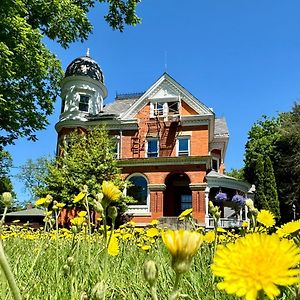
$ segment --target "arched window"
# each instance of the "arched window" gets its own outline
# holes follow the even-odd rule
[[[130,205],[136,205],[145,206],[147,205],[148,195],[148,185],[147,181],[145,177],[139,174],[136,174],[132,176],[127,180],[132,184],[127,190],[127,195],[132,197],[137,201],[133,203],[130,203]]]

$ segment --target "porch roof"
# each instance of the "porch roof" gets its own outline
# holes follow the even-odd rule
[[[245,193],[248,193],[251,187],[251,184],[244,182],[233,177],[222,174],[219,173],[213,170],[206,175],[206,177],[207,183],[209,188],[216,187],[223,187],[232,189],[239,190]]]
[[[35,216],[44,217],[45,215],[45,211],[41,209],[35,208],[31,208],[27,209],[18,211],[11,212],[6,214],[6,216],[14,216],[18,217],[25,216]]]

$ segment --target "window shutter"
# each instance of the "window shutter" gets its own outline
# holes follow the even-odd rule
[[[168,114],[168,103],[167,102],[163,104],[163,116],[167,116]]]
[[[154,103],[151,103],[150,101],[150,117],[154,117]]]

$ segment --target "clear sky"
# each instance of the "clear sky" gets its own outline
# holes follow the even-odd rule
[[[123,33],[111,30],[102,18],[108,8],[102,4],[94,8],[89,15],[95,28],[86,43],[73,43],[65,50],[55,43],[47,41],[47,44],[62,62],[64,70],[73,59],[86,53],[86,49],[90,47],[90,54],[100,65],[104,73],[106,86],[109,94],[105,103],[111,102],[117,93],[141,92],[146,90],[166,71],[177,81],[207,106],[213,108],[218,117],[225,117],[229,126],[230,140],[225,161],[226,169],[243,167],[244,146],[247,140],[247,134],[252,125],[264,114],[268,116],[276,116],[278,112],[289,111],[300,96],[300,22],[299,18],[300,0],[191,0],[187,1],[171,0],[142,0],[138,7],[138,13],[143,22],[135,27],[126,27]],[[56,133],[54,127],[59,117],[61,99],[57,98],[55,113],[49,118],[50,124],[47,129],[38,133],[39,142],[20,140],[8,148],[13,157],[15,167],[22,165],[28,159],[34,159],[43,155],[54,155],[56,144]],[[26,200],[30,198],[23,190],[23,185],[13,177],[19,168],[12,168],[12,177],[18,200]]]

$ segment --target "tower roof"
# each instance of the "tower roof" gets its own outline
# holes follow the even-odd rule
[[[87,76],[101,82],[102,83],[104,83],[104,78],[103,73],[98,63],[89,56],[89,50],[86,55],[87,56],[82,56],[75,59],[69,64],[67,68],[65,73],[65,77],[74,76]]]

